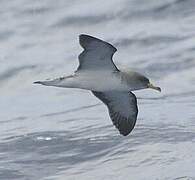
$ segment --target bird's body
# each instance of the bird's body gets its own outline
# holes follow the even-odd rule
[[[113,62],[112,59],[113,54],[116,52],[116,48],[110,44],[106,42],[91,36],[87,35],[80,35],[79,38],[80,45],[85,49],[79,56],[79,61],[80,63],[78,68],[74,74],[66,77],[62,77],[51,80],[43,81],[38,81],[34,83],[36,83],[48,86],[53,86],[67,88],[79,88],[89,90],[106,105],[107,105],[109,114],[114,124],[122,135],[127,135],[131,132],[135,125],[138,113],[137,102],[135,95],[131,91],[142,89],[149,88],[155,89],[160,91],[160,88],[154,86],[150,83],[148,78],[138,73],[133,71],[125,72],[120,71]]]
[[[137,85],[135,81],[133,78],[136,72],[128,72],[130,73],[117,71],[116,72],[98,71],[85,71],[83,72],[77,72],[74,74],[70,76],[57,78],[52,80],[42,81],[42,84],[49,86],[54,86],[68,88],[77,88],[89,90],[98,91],[119,91],[126,92],[133,91],[139,89],[141,89],[138,83]]]

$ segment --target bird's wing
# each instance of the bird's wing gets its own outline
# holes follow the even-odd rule
[[[79,37],[79,41],[80,45],[84,48],[84,50],[79,56],[79,65],[77,71],[86,70],[103,70],[118,71],[118,70],[114,63],[112,59],[113,55],[117,50],[115,47],[110,44],[106,42],[91,36],[82,34]]]
[[[98,98],[106,105],[107,105],[110,117],[113,123],[120,133],[121,134],[125,136],[129,134],[135,126],[138,112],[137,104],[137,100],[135,95],[131,92],[128,93],[124,92],[118,92],[114,91],[108,92],[102,92],[92,91],[93,94]]]

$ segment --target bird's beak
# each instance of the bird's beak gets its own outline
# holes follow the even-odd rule
[[[149,83],[148,86],[148,88],[154,89],[160,92],[161,92],[161,88],[159,87],[154,86],[153,84]]]

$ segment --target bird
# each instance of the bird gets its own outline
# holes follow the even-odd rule
[[[113,56],[117,49],[111,44],[103,40],[97,38],[90,35],[85,34],[81,34],[79,37],[79,42],[83,50],[78,57],[79,61],[79,65],[76,70],[73,74],[68,76],[64,76],[50,80],[39,81],[33,82],[47,86],[52,86],[66,88],[78,88],[92,91],[92,94],[105,104],[107,107],[110,118],[112,120],[113,124],[118,130],[121,135],[125,136],[129,135],[135,126],[137,118],[138,112],[137,99],[135,95],[132,91],[134,91],[148,88],[156,90],[161,92],[161,88],[153,85],[148,78],[141,74],[137,72],[133,71],[125,71],[119,70],[113,61]]]

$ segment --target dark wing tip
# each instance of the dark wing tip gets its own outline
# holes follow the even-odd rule
[[[135,125],[134,125],[130,127],[125,127],[124,129],[122,128],[118,128],[119,131],[121,135],[125,136],[129,135],[132,131],[134,129]]]
[[[112,48],[115,53],[117,50],[113,45],[107,42],[92,36],[85,34],[80,34],[79,37],[79,42],[81,46],[85,49],[87,49],[88,45],[89,44],[93,41],[95,41],[105,44],[111,48]]]
[[[126,132],[122,131],[119,131],[121,135],[125,136],[129,135],[132,130],[130,131],[124,131]]]
[[[122,116],[118,113],[114,113],[111,111],[109,111],[110,116],[112,120],[114,126],[118,129],[120,134],[124,136],[125,136],[129,135],[134,128],[136,123],[137,115],[136,113],[136,117],[131,118],[127,118]]]
[[[89,35],[84,34],[80,34],[82,35],[79,35],[79,42],[81,46],[85,49],[87,49],[88,45],[89,44],[93,41],[96,40],[97,40],[97,39]]]
[[[32,83],[34,84],[41,84],[41,81],[36,81],[34,82]]]
[[[98,38],[85,34],[80,34],[79,37],[80,40],[88,39],[88,40],[92,39],[96,39]]]
[[[89,43],[92,41],[96,41],[105,42],[102,40],[97,38],[90,35],[84,34],[80,34],[79,36],[79,40],[82,44],[82,42],[86,43],[84,42]]]

